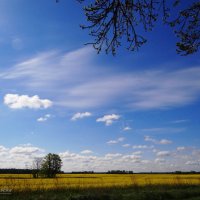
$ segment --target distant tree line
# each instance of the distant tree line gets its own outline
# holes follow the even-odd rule
[[[34,170],[30,169],[21,169],[9,168],[5,169],[7,168],[3,169],[0,169],[0,174],[32,174],[32,171]]]
[[[141,172],[137,173],[132,171],[120,170],[110,170],[106,172],[102,172],[86,171],[74,171],[66,173],[67,174],[150,174],[148,173],[155,174],[199,174],[200,172],[196,171],[183,171],[165,172]],[[0,174],[32,174],[34,178],[41,177],[49,176],[44,174],[43,173],[41,170],[41,168],[35,169],[36,168],[30,169],[25,169],[7,168],[0,168]],[[65,172],[60,170],[60,171],[56,172],[59,174],[64,174]]]
[[[112,171],[108,171],[107,174],[133,174],[133,171],[117,170],[110,170]]]
[[[94,174],[96,172],[92,171],[73,171],[70,173],[75,174]]]

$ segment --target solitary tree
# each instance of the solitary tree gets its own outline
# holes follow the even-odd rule
[[[49,154],[45,156],[42,162],[41,167],[41,173],[45,175],[45,177],[52,178],[56,176],[56,174],[60,172],[61,170],[62,165],[62,161],[59,155],[55,154],[53,154],[49,153]]]
[[[164,24],[168,25],[173,28],[174,31],[179,40],[176,44],[178,53],[182,55],[188,55],[197,52],[200,45],[200,0],[194,0],[187,1],[179,0],[106,0],[77,0],[80,2],[86,2],[84,9],[88,24],[80,26],[84,29],[89,29],[90,35],[94,37],[94,41],[87,44],[92,44],[95,49],[99,52],[104,49],[106,53],[111,52],[115,55],[117,47],[121,46],[121,41],[127,42],[127,49],[132,51],[137,50],[147,41],[141,32],[142,29],[146,31],[151,31],[155,25],[160,16]]]

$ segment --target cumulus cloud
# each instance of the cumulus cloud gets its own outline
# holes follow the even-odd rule
[[[159,153],[161,156],[156,157],[155,159],[153,155],[149,157],[149,160],[145,159],[144,158],[141,151],[137,151],[130,153],[112,152],[108,152],[104,154],[99,154],[95,156],[89,154],[91,150],[86,149],[79,153],[70,152],[70,151],[57,152],[60,156],[63,162],[62,170],[67,172],[76,171],[87,171],[91,170],[99,172],[111,170],[132,170],[135,172],[147,171],[145,172],[154,171],[174,171],[178,170],[189,171],[193,170],[197,171],[199,168],[199,164],[200,158],[199,153],[200,149],[195,149],[195,155],[191,151],[184,155],[172,154],[166,158],[165,156],[170,154],[165,151],[159,151],[163,153]],[[9,148],[4,146],[0,146],[0,160],[2,168],[26,168],[27,166],[31,166],[33,161],[35,157],[43,157],[46,155],[46,151],[39,147],[29,144],[24,145],[20,145]]]
[[[0,145],[0,152],[4,152],[8,150],[8,148],[3,147],[5,146]]]
[[[129,144],[123,144],[122,147],[127,147],[125,148],[132,146]]]
[[[182,146],[178,147],[177,146],[177,151],[182,151],[186,150],[186,147]]]
[[[117,139],[120,143],[121,142],[125,140],[125,138],[123,137],[121,137]]]
[[[106,143],[108,144],[117,144],[119,142],[116,140],[111,140]]]
[[[165,139],[157,140],[149,136],[145,136],[144,139],[146,141],[151,142],[155,144],[165,145],[173,143],[172,142],[172,141]]]
[[[168,151],[159,151],[159,153],[158,151],[156,155],[160,157],[170,156],[170,152]]]
[[[40,148],[31,146],[17,146],[10,149],[10,151],[11,154],[31,154],[36,153],[42,151]]]
[[[118,157],[121,157],[123,155],[119,153],[113,153],[115,154],[111,153],[109,153],[105,155],[106,160],[107,159],[110,159]]]
[[[99,122],[104,122],[106,125],[107,126],[111,125],[112,123],[120,118],[120,115],[112,114],[110,115],[105,115],[102,117],[97,119],[96,121]]]
[[[163,139],[162,138],[159,142],[159,144],[165,144],[163,145],[170,144],[173,142],[171,140]]]
[[[121,158],[125,161],[129,161],[128,160],[134,163],[140,163],[141,161],[141,156],[139,155],[126,155]]]
[[[75,120],[84,118],[89,117],[92,115],[90,112],[86,112],[80,113],[81,112],[74,114],[71,119],[71,120],[75,121]]]
[[[128,131],[132,129],[131,127],[127,126],[123,128],[124,131]]]
[[[40,97],[36,95],[31,97],[31,96],[26,95],[10,94],[6,94],[4,97],[4,104],[8,106],[9,108],[14,109],[30,108],[31,109],[39,109],[43,108],[45,109],[51,107],[53,103],[48,99],[40,99]]]
[[[135,149],[151,149],[155,147],[153,145],[149,146],[145,145],[133,145],[132,148]]]
[[[142,151],[137,151],[133,152],[133,155],[141,155],[142,153]]]
[[[189,165],[195,165],[199,166],[200,165],[200,161],[188,161],[184,164]]]
[[[48,114],[47,114],[42,117],[40,117],[36,120],[39,122],[44,122],[48,120],[48,119],[52,117],[52,115]]]
[[[84,150],[79,153],[84,154],[90,154],[94,152],[90,150],[89,150]]]
[[[166,160],[162,158],[156,158],[155,161],[157,163],[162,164],[166,162]]]
[[[157,141],[149,136],[145,136],[144,139],[146,141],[156,143]]]
[[[106,143],[108,144],[116,144],[120,142],[122,142],[126,139],[123,137],[121,137],[115,140],[111,140]]]

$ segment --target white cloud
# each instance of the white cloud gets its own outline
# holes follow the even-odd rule
[[[132,162],[140,162],[141,156],[139,155],[126,155],[122,157],[122,159],[127,160],[132,160]]]
[[[125,138],[123,137],[121,137],[117,139],[120,143],[121,142],[125,140]]]
[[[189,154],[182,155],[170,153],[170,155],[166,158],[165,156],[169,155],[169,151],[161,151],[160,155],[156,159],[152,154],[149,158],[149,160],[144,159],[141,151],[136,151],[132,153],[110,152],[101,155],[95,156],[89,154],[89,150],[86,149],[78,154],[73,152],[68,151],[60,152],[55,153],[59,154],[63,162],[62,170],[67,172],[76,171],[89,171],[91,170],[99,172],[111,170],[131,170],[135,172],[139,172],[144,171],[144,172],[157,171],[174,171],[178,170],[185,171],[189,171],[193,170],[198,171],[200,162],[199,149],[194,148],[196,153],[194,155],[192,151],[186,152]],[[22,168],[31,167],[35,157],[43,157],[46,155],[46,151],[40,147],[34,146],[30,144],[20,145],[9,148],[0,145],[0,160],[2,168]]]
[[[99,122],[105,122],[106,126],[108,126],[112,124],[112,123],[120,118],[120,115],[112,114],[110,115],[105,115],[102,117],[97,119],[96,121]]]
[[[8,149],[3,146],[0,146],[0,152],[5,151]]]
[[[184,164],[189,165],[195,165],[199,166],[200,165],[200,161],[188,161]]]
[[[31,97],[27,95],[10,94],[6,94],[4,97],[4,104],[8,106],[9,108],[14,109],[29,108],[34,109],[38,109],[43,108],[45,109],[51,107],[53,103],[50,100],[46,99],[40,99],[40,97],[36,95]]]
[[[40,117],[36,120],[39,122],[44,122],[48,120],[48,119],[52,117],[50,114],[46,114],[45,116],[41,117]]]
[[[146,141],[151,142],[155,144],[159,144],[164,145],[171,144],[172,142],[172,141],[165,139],[157,140],[153,138],[152,138],[149,136],[145,136],[144,139]]]
[[[43,150],[37,147],[29,146],[17,146],[10,149],[10,151],[11,154],[31,154],[36,153],[41,151]]]
[[[116,144],[120,142],[122,142],[126,139],[123,137],[121,137],[115,140],[111,140],[106,143],[108,144]]]
[[[119,142],[116,140],[111,140],[106,143],[108,144],[117,144]]]
[[[90,150],[89,150],[84,150],[79,153],[84,154],[90,154],[94,152]]]
[[[130,147],[132,145],[128,144],[123,144],[122,147]]]
[[[135,145],[131,147],[134,149],[142,149],[153,148],[153,146],[141,145]]]
[[[9,149],[4,147],[5,146],[0,146],[0,153],[5,152]]]
[[[183,119],[181,120],[176,120],[171,122],[171,123],[175,123],[176,124],[188,122],[190,120]]]
[[[127,126],[126,127],[125,126],[123,130],[125,131],[128,131],[132,129],[131,127]]]
[[[87,81],[83,84],[76,86],[70,90],[70,95],[74,97],[78,97],[84,100],[83,102],[85,105],[89,104],[92,106],[99,106],[116,104],[129,106],[130,108],[146,110],[149,109],[159,109],[183,106],[194,102],[199,99],[200,93],[200,75],[195,74],[197,73],[200,74],[200,68],[191,68],[186,70],[179,70],[170,72],[162,70],[158,71],[145,71],[138,73],[137,72],[130,74],[114,74],[109,77],[105,76],[91,81]],[[71,107],[76,102],[68,102]],[[125,80],[123,82],[120,80]],[[78,105],[78,100],[76,105]]]
[[[166,160],[162,158],[156,158],[155,161],[157,163],[162,164],[166,162]]]
[[[93,115],[89,112],[87,112],[79,113],[81,112],[74,114],[71,119],[72,120],[74,121],[78,119],[82,119],[83,118],[92,116]]]
[[[165,144],[163,145],[170,144],[172,143],[172,141],[165,139],[161,139],[159,142],[159,144]]]
[[[185,131],[185,128],[181,128],[167,127],[155,127],[157,128],[152,128],[138,129],[138,131],[147,132],[164,133],[177,133]]]
[[[182,151],[186,150],[186,147],[182,146],[178,147],[177,146],[177,151]]]
[[[187,69],[169,70],[164,70],[160,67],[161,70],[144,70],[120,73],[101,67],[94,62],[95,55],[92,48],[88,47],[65,53],[57,51],[49,51],[37,54],[29,59],[26,59],[5,70],[0,72],[0,77],[6,89],[9,89],[9,85],[12,84],[19,89],[31,89],[40,94],[44,92],[53,97],[56,105],[64,106],[75,109],[82,108],[82,109],[99,107],[113,105],[119,105],[119,107],[124,107],[134,109],[141,109],[145,110],[150,109],[159,109],[177,107],[193,103],[199,99],[200,95],[200,67],[191,67]],[[173,69],[177,69],[178,65],[173,68]]]
[[[149,136],[145,136],[144,139],[146,141],[150,142],[157,143],[157,140],[154,139]]]
[[[142,153],[142,151],[136,151],[131,154],[137,155],[141,155]]]
[[[170,156],[170,152],[168,151],[159,151],[159,153],[158,151],[156,155],[160,157]]]
[[[122,156],[122,154],[118,153],[113,153],[115,154],[109,153],[105,155],[106,160],[107,159],[110,159]]]

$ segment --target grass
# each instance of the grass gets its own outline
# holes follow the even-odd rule
[[[168,200],[172,199],[189,200],[200,200],[200,175],[196,174],[185,175],[165,174],[131,174],[133,175],[125,174],[118,175],[112,174],[66,174],[58,175],[57,178],[51,179],[34,179],[29,175],[8,175],[0,175],[0,189],[12,189],[12,194],[0,194],[0,199],[31,200],[39,199],[40,200],[55,200],[59,199],[68,200],[118,200],[126,200],[130,199],[139,200]]]

